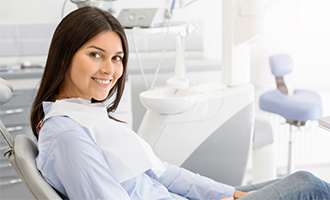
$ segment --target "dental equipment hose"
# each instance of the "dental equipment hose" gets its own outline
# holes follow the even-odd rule
[[[186,7],[198,1],[199,0],[193,0],[189,2],[184,5],[184,7]]]
[[[61,14],[61,18],[63,18],[64,14],[64,11],[67,0],[64,0],[64,2],[62,8]]]
[[[173,0],[172,3],[171,8],[169,12],[169,15],[167,16],[169,20],[168,21],[167,31],[166,34],[164,43],[162,51],[157,68],[156,69],[154,77],[152,81],[152,83],[150,89],[152,90],[154,87],[155,82],[157,78],[160,68],[162,62],[166,47],[171,23],[171,19],[172,19],[173,12],[175,5],[176,0]]]
[[[155,82],[157,78],[161,65],[165,51],[166,50],[168,35],[169,35],[169,31],[171,22],[171,17],[168,22],[167,32],[166,34],[164,43],[161,55],[159,60],[158,65],[155,72],[154,77],[152,81],[152,83],[150,89],[152,90],[154,87]]]
[[[167,31],[165,37],[165,39],[163,47],[158,64],[158,65],[155,72],[154,77],[151,84],[150,89],[149,87],[144,73],[140,58],[139,53],[136,42],[135,35],[135,30],[139,27],[134,27],[132,33],[133,38],[133,42],[137,59],[138,63],[141,73],[145,86],[147,90],[152,90],[156,81],[161,65],[166,48],[167,44],[168,37],[171,23],[172,15],[175,3],[175,0],[172,1],[171,9],[168,16],[167,17],[169,18],[167,27]]]
[[[133,42],[134,46],[137,59],[139,68],[140,68],[141,73],[146,89],[149,90],[149,87],[145,76],[141,62],[140,55],[139,57],[139,52],[137,46],[135,36],[135,30],[140,27],[133,27],[132,32]]]

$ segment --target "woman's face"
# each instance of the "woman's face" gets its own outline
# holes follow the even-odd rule
[[[122,62],[124,55],[121,39],[117,33],[112,31],[103,31],[85,43],[74,55],[71,63],[65,77],[64,83],[58,96],[58,99],[69,98],[77,98],[79,97],[88,100],[94,99],[100,101],[105,99],[108,95],[110,90],[121,76],[123,72],[123,64]]]

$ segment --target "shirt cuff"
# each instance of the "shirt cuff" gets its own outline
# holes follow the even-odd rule
[[[235,189],[236,188],[225,184],[224,184],[216,182],[215,185],[214,189],[214,193],[211,199],[222,199],[227,197],[234,196]]]

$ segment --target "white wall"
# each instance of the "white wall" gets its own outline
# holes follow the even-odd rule
[[[61,20],[62,7],[65,0],[0,0],[0,24],[19,24],[52,23],[57,23]],[[68,1],[65,7],[65,14],[77,7]]]
[[[295,62],[296,66],[292,74],[286,77],[293,85],[312,88],[317,87],[326,87],[330,92],[330,82],[328,76],[330,73],[330,30],[330,2],[327,0],[291,0],[283,3],[274,4],[268,11],[265,18],[265,33],[261,39],[255,43],[251,45],[252,58],[251,65],[251,82],[257,86],[274,83],[274,79],[270,72],[268,61],[268,57],[273,54],[282,53],[287,53],[291,55]]]

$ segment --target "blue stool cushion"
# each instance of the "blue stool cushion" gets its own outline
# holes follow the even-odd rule
[[[287,119],[295,120],[304,122],[310,120],[316,120],[322,116],[322,101],[320,97],[317,93],[307,90],[298,89],[300,90],[295,90],[293,95],[286,95],[282,93],[278,90],[269,91],[260,96],[259,103],[260,109],[269,112],[277,114]]]

